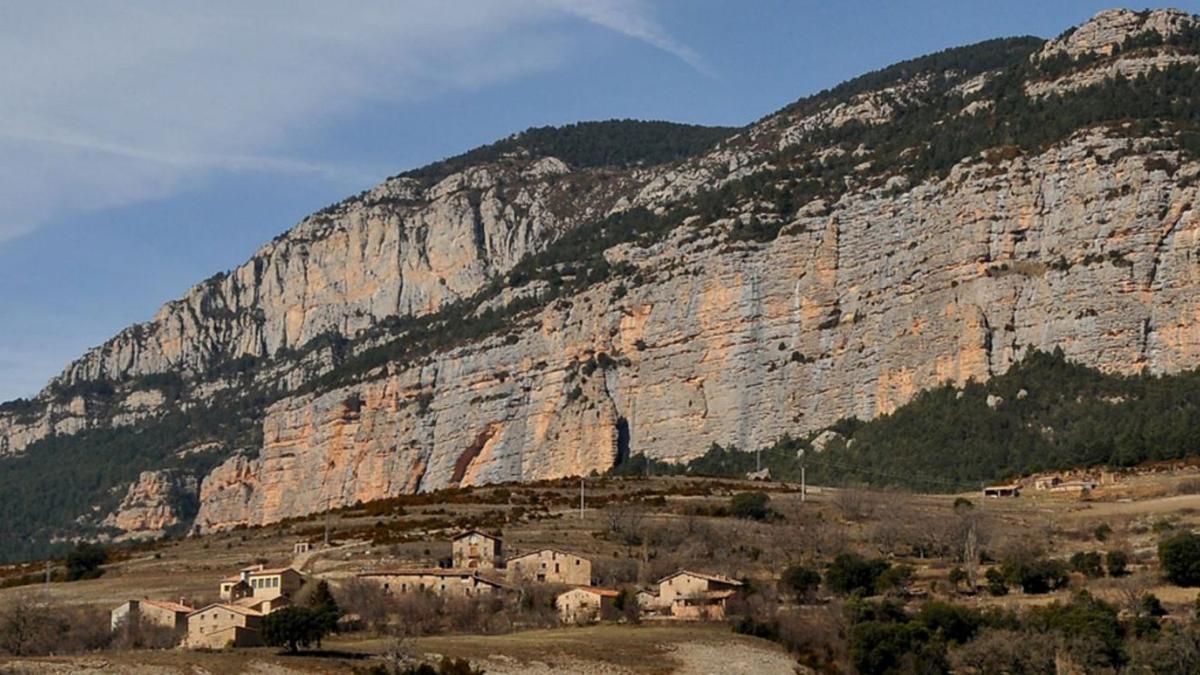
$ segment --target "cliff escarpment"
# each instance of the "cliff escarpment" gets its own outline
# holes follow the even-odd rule
[[[820,431],[846,417],[868,418],[893,411],[925,388],[1000,375],[1031,350],[1061,349],[1073,361],[1114,373],[1168,373],[1200,367],[1200,219],[1195,205],[1200,182],[1200,22],[1186,13],[1110,11],[1055,40],[999,40],[931,55],[863,76],[734,131],[625,122],[530,132],[396,178],[307,218],[235,270],[211,279],[73,363],[35,399],[0,406],[0,461],[37,485],[64,456],[121,463],[104,489],[43,517],[22,513],[15,523],[25,539],[48,539],[81,530],[123,536],[189,526],[206,530],[261,524],[362,501],[452,486],[605,472],[634,453],[672,462],[695,458],[715,443],[749,449]]]

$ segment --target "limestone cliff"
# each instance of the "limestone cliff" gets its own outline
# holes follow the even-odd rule
[[[517,340],[493,340],[437,355],[429,361],[359,386],[284,400],[267,411],[266,441],[259,458],[230,460],[205,481],[197,524],[201,529],[265,523],[293,514],[455,484],[552,478],[608,469],[626,444],[653,457],[680,460],[700,455],[712,443],[758,448],[786,434],[820,429],[848,415],[864,418],[890,411],[929,384],[982,379],[1005,370],[1029,348],[1062,347],[1070,358],[1116,371],[1172,371],[1200,364],[1200,266],[1194,256],[1200,238],[1195,161],[1179,166],[1172,177],[1157,164],[1175,166],[1177,155],[1139,150],[1137,142],[1089,133],[1040,156],[994,164],[981,159],[958,166],[947,178],[895,195],[879,189],[848,195],[823,214],[799,218],[769,245],[713,246],[707,240],[620,252],[653,278],[614,302],[612,285],[601,286],[527,319]],[[708,236],[721,240],[726,223],[716,223]]]
[[[160,536],[191,523],[197,509],[198,481],[195,476],[171,471],[145,471],[140,474],[138,481],[129,487],[128,491],[115,511],[107,516],[102,524],[133,536],[150,537]]]
[[[1189,83],[1200,63],[1200,22],[1185,13],[1111,11],[1053,41],[1001,41],[906,62],[801,101],[681,159],[610,162],[568,161],[531,147],[491,154],[397,177],[304,220],[229,274],[218,275],[73,363],[36,400],[0,406],[0,461],[94,430],[156,428],[156,464],[118,489],[105,524],[126,532],[158,533],[193,522],[201,530],[260,524],[381,497],[451,486],[604,472],[633,451],[669,461],[695,457],[715,442],[747,449],[826,428],[843,416],[869,417],[895,409],[925,387],[1000,374],[1029,349],[1060,347],[1074,360],[1115,372],[1171,372],[1200,366],[1199,165],[1186,115],[1163,119],[1117,109],[1106,119],[1089,102],[1118,78]],[[211,419],[255,432],[208,437]],[[188,461],[205,475],[195,484],[176,470]],[[1064,111],[1048,123],[1028,123],[1047,110]]]

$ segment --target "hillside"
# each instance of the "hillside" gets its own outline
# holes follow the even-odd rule
[[[1049,42],[1033,38],[998,39],[908,61],[802,100],[737,131],[625,120],[531,131],[405,174],[306,218],[231,272],[216,275],[72,363],[34,399],[0,405],[0,513],[13,527],[0,535],[2,555],[15,559],[44,552],[49,542],[75,536],[143,536],[261,524],[363,501],[446,487],[604,472],[635,454],[677,463],[697,458],[713,445],[751,449],[815,433],[850,418],[868,420],[894,412],[924,390],[1002,375],[1032,351],[1060,349],[1067,360],[1108,374],[1175,373],[1200,367],[1196,200],[1200,170],[1200,21],[1185,12],[1113,10]]]
[[[925,390],[894,411],[865,421],[852,418],[840,420],[827,430],[801,438],[786,437],[768,447],[752,450],[714,445],[702,455],[684,463],[650,462],[641,454],[613,468],[615,475],[685,475],[741,478],[761,464],[777,480],[800,482],[802,466],[813,484],[890,486],[935,493],[973,491],[986,482],[1044,472],[1103,467],[1118,469],[1196,457],[1200,426],[1200,369],[1158,376],[1109,374],[1066,361],[1060,349],[1052,353],[1033,351],[1006,372],[983,382],[971,381],[960,387],[950,384]]]

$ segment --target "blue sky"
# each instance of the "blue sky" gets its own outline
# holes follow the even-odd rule
[[[243,262],[261,244],[318,208],[366,188],[390,174],[480,145],[530,126],[624,117],[739,126],[840,81],[903,59],[993,37],[1030,34],[1050,37],[1108,7],[1112,2],[940,0],[659,0],[453,0],[338,3],[295,1],[158,3],[150,0],[119,0],[109,3],[0,1],[0,60],[16,66],[0,76],[0,227],[0,400],[32,395],[70,360],[130,323],[151,319],[158,306],[210,275]],[[1195,13],[1197,2],[1176,4]]]

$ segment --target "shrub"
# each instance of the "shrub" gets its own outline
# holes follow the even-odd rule
[[[1083,574],[1089,578],[1098,578],[1104,576],[1104,568],[1101,554],[1097,552],[1076,552],[1070,559],[1069,563],[1072,570]]]
[[[869,560],[858,554],[850,552],[845,552],[836,556],[826,572],[825,577],[826,586],[833,592],[847,595],[856,592],[869,596],[876,594],[880,576],[891,566],[884,559],[873,559]]]
[[[1087,672],[1113,666],[1122,660],[1122,633],[1117,610],[1113,605],[1096,598],[1085,591],[1080,591],[1067,604],[1056,601],[1047,606],[1031,608],[1026,621],[1028,627],[1041,633],[1055,633],[1066,639],[1068,645],[1075,645],[1071,655],[1077,659],[1085,658],[1087,662],[1078,664]]]
[[[1049,559],[1035,555],[1018,553],[1007,558],[1002,562],[1001,571],[1006,582],[1018,586],[1026,593],[1036,594],[1045,593],[1065,586],[1068,581],[1066,566],[1060,561]]]
[[[858,624],[852,627],[849,637],[849,650],[851,661],[860,673],[948,672],[944,643],[930,635],[929,631],[916,623],[890,623],[873,621]]]
[[[108,554],[106,549],[98,545],[87,542],[80,542],[69,552],[66,558],[66,564],[68,579],[72,581],[100,576],[100,568],[108,559]]]
[[[307,648],[320,642],[331,628],[324,610],[301,607],[286,607],[265,616],[262,622],[262,639],[268,646],[286,647],[289,652],[296,653],[300,646]]]
[[[905,564],[900,564],[889,568],[883,571],[879,576],[877,586],[879,590],[888,590],[903,591],[911,581],[915,575],[915,570],[912,566]]]
[[[960,566],[955,566],[948,574],[947,579],[952,585],[956,591],[964,582],[968,581],[968,575],[964,569]]]
[[[1128,574],[1127,568],[1128,564],[1128,555],[1123,551],[1115,550],[1109,551],[1106,555],[1106,566],[1108,575],[1112,577],[1120,577]]]
[[[1176,585],[1188,587],[1200,585],[1200,536],[1189,532],[1184,532],[1163,540],[1157,548],[1165,578]]]
[[[792,594],[799,600],[810,599],[821,583],[821,576],[817,570],[801,565],[793,565],[784,571],[779,582],[783,589]]]
[[[1111,527],[1108,523],[1102,523],[1096,527],[1093,533],[1094,537],[1097,541],[1103,542],[1106,541],[1113,531]]]
[[[1002,596],[1007,594],[1009,589],[1003,573],[998,568],[989,568],[985,574],[986,585],[988,593],[994,596]]]
[[[951,664],[957,672],[964,672],[985,674],[992,673],[1056,673],[1056,654],[1058,647],[1056,636],[1017,631],[1012,629],[985,629],[973,640],[952,652],[950,656]]]
[[[114,635],[110,628],[107,612],[93,608],[55,606],[28,594],[19,594],[7,598],[0,610],[0,655],[25,656],[84,653],[106,648],[113,642]]]
[[[940,636],[946,642],[959,645],[967,643],[975,636],[984,621],[979,613],[965,606],[935,601],[924,604],[917,613],[915,620],[933,634]]]
[[[735,517],[756,520],[766,520],[772,513],[769,505],[770,499],[766,493],[761,492],[745,492],[734,495],[730,502],[730,514]]]
[[[1146,593],[1141,598],[1139,602],[1139,611],[1149,616],[1160,618],[1167,615],[1168,613],[1158,597],[1151,593]]]

